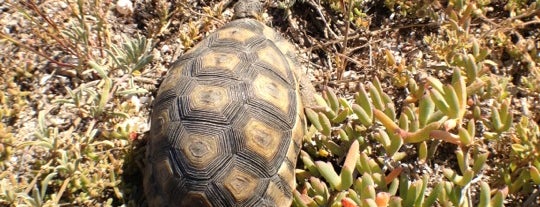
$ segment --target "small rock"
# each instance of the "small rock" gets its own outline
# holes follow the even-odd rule
[[[133,11],[133,3],[129,0],[118,0],[116,4],[116,8],[119,13],[123,15],[128,15],[132,13]]]
[[[58,1],[60,8],[64,9],[68,8],[68,4],[64,2],[60,1],[59,3]]]
[[[165,53],[169,52],[170,49],[168,45],[164,45],[161,49],[161,53]]]

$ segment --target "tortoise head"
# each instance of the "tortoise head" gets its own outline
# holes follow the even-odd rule
[[[258,18],[262,13],[263,8],[265,0],[238,0],[238,1],[234,6],[234,14],[233,19],[250,18],[254,18],[258,19]]]

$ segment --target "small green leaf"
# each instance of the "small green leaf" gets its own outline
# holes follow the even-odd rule
[[[512,144],[511,147],[512,148],[514,152],[518,153],[523,152],[529,149],[523,145],[519,144]]]
[[[381,111],[377,109],[374,109],[373,113],[375,118],[377,118],[387,129],[390,133],[395,133],[399,131],[397,130],[400,130],[399,126],[389,117],[384,113]]]
[[[375,199],[376,197],[376,192],[374,187],[374,183],[372,178],[370,174],[366,173],[362,174],[362,186],[360,194],[359,194],[361,199]]]
[[[472,142],[472,139],[467,130],[463,128],[459,127],[458,131],[458,135],[462,144],[465,146],[469,146]]]
[[[337,111],[339,107],[339,102],[337,97],[335,93],[332,88],[328,87],[327,86],[325,92],[324,90],[325,97],[332,111],[337,112]]]
[[[401,207],[402,205],[402,198],[398,197],[391,197],[389,204],[389,207]]]
[[[308,205],[302,200],[301,195],[297,190],[294,190],[293,193],[293,197],[295,206],[300,207],[308,207]],[[310,199],[309,196],[308,199]]]
[[[303,162],[305,168],[309,170],[310,173],[314,176],[320,176],[319,172],[317,168],[310,155],[306,152],[302,150],[301,149],[300,156],[300,157]]]
[[[311,186],[317,195],[324,196],[326,197],[328,194],[328,190],[326,184],[319,179],[315,177],[310,177],[309,180],[309,184],[310,182]]]
[[[440,93],[444,93],[443,86],[442,82],[438,79],[434,77],[430,76],[426,78],[426,79],[430,86],[434,87],[432,88],[434,89]]]
[[[461,149],[459,147],[455,152],[459,168],[461,172],[465,172],[469,167],[468,162],[468,155],[467,153],[467,158]]]
[[[422,207],[432,207],[435,202],[439,194],[441,194],[443,190],[443,184],[439,182],[440,183],[437,183],[435,187],[431,192],[422,205]]]
[[[421,186],[419,190],[418,194],[416,197],[416,199],[415,206],[420,207],[422,206],[422,203],[424,203],[426,188],[427,190],[428,180],[429,179],[428,175],[424,174],[422,177],[422,181],[417,183],[421,185]]]
[[[450,118],[455,118],[460,119],[463,117],[459,117],[461,109],[459,100],[455,90],[452,86],[448,85],[444,85],[446,86],[443,86],[445,102],[448,104],[449,112],[449,114],[448,114]]]
[[[369,91],[372,102],[375,108],[379,110],[383,110],[385,109],[384,104],[383,104],[381,95],[375,87],[374,85],[370,85],[369,87]]]
[[[471,181],[474,176],[474,171],[470,170],[466,170],[463,174],[462,178],[456,182],[456,184],[462,187],[468,185]]]
[[[452,86],[454,89],[456,93],[459,105],[459,109],[460,111],[458,116],[461,117],[464,115],[466,109],[467,97],[467,90],[465,81],[461,74],[460,70],[457,68],[455,68],[453,73],[452,80]]]
[[[333,141],[329,139],[325,140],[323,140],[323,145],[333,154],[337,156],[343,156],[345,152],[341,146],[337,144]]]
[[[417,143],[428,140],[432,131],[437,129],[442,125],[438,122],[433,122],[421,129],[412,133],[408,132],[404,133],[402,136],[404,142],[407,143]]]
[[[502,131],[503,127],[502,121],[500,115],[499,116],[499,111],[494,107],[495,106],[491,107],[492,112],[491,116],[491,120],[492,124],[494,130],[500,133]]]
[[[322,128],[321,133],[326,136],[330,138],[331,132],[332,127],[330,121],[326,115],[320,112],[318,114],[319,123],[320,123]]]
[[[330,163],[319,161],[315,161],[315,165],[316,165],[318,170],[320,173],[330,185],[333,189],[337,189],[337,188],[340,184],[341,180],[340,177],[335,171],[332,164]]]
[[[465,69],[467,77],[467,81],[470,83],[474,82],[476,79],[478,75],[478,66],[474,57],[472,54],[468,54],[465,59]]]
[[[501,191],[502,190],[498,190],[495,194],[495,195],[490,201],[491,207],[503,207],[504,205],[504,197],[505,197]]]
[[[395,179],[390,183],[390,187],[389,187],[387,192],[391,194],[392,195],[396,195],[397,192],[399,188],[397,188],[401,185],[399,185],[400,181],[399,179]]]
[[[481,182],[480,185],[480,197],[478,207],[490,207],[490,197],[491,191],[489,185],[485,182]]]
[[[339,139],[346,142],[350,140],[348,135],[347,135],[346,131],[341,128],[338,130],[339,138]]]
[[[341,173],[340,178],[341,176],[341,182],[338,190],[345,190],[349,188],[352,185],[353,181],[353,173],[355,169],[357,161],[358,161],[359,157],[359,145],[358,141],[355,140],[350,147],[344,162]]]
[[[530,166],[529,169],[530,176],[534,183],[538,185],[539,183],[540,185],[540,171],[534,166]]]
[[[369,104],[370,102],[367,93],[365,89],[365,87],[363,83],[360,83],[358,89],[359,87],[359,91],[355,94],[355,100],[356,104],[360,105],[367,104],[365,103]]]
[[[427,151],[427,145],[425,141],[423,142],[421,142],[418,146],[418,161],[421,163],[425,163],[427,159],[428,152]]]
[[[319,122],[318,114],[316,112],[309,108],[305,108],[305,112],[306,116],[310,122],[318,131],[322,131],[322,126],[320,120]]]
[[[363,108],[356,104],[353,104],[352,106],[353,112],[357,115],[358,119],[364,126],[368,127],[372,125],[372,117],[369,116],[369,115]]]
[[[420,101],[418,111],[419,115],[418,117],[419,127],[424,127],[428,122],[429,117],[430,117],[434,110],[435,106],[433,102],[430,97],[431,96],[425,95],[424,95]]]
[[[350,111],[351,107],[350,104],[347,100],[347,99],[340,97],[338,100],[339,104],[345,109],[349,109]]]
[[[489,155],[489,152],[487,152],[482,154],[481,154],[477,156],[474,160],[474,161],[473,165],[472,170],[476,173],[480,172],[485,164],[486,161]]]
[[[385,149],[390,146],[391,142],[389,137],[387,133],[382,129],[378,129],[378,131],[379,132],[375,133],[374,137]]]
[[[451,114],[450,111],[451,110],[449,106],[446,102],[444,97],[441,93],[436,90],[430,89],[432,90],[429,90],[431,98],[434,102],[436,107],[443,113],[448,116]]]

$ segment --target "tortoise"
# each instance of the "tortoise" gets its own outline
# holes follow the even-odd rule
[[[304,108],[311,98],[310,94],[314,91],[297,60],[294,46],[272,29],[256,19],[262,11],[263,4],[262,0],[240,0],[235,4],[233,20],[208,36],[184,54],[174,63],[160,86],[152,108],[150,132],[145,156],[144,185],[148,206],[290,206],[295,185],[294,171],[306,126]]]

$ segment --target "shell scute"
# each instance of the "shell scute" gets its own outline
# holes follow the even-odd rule
[[[229,23],[210,35],[181,57],[173,66],[161,85],[154,103],[151,118],[150,136],[147,147],[145,178],[145,190],[149,206],[283,206],[290,205],[294,188],[294,169],[305,127],[302,104],[299,95],[298,83],[295,71],[299,69],[294,56],[294,50],[288,42],[268,27],[253,19],[240,19]]]

